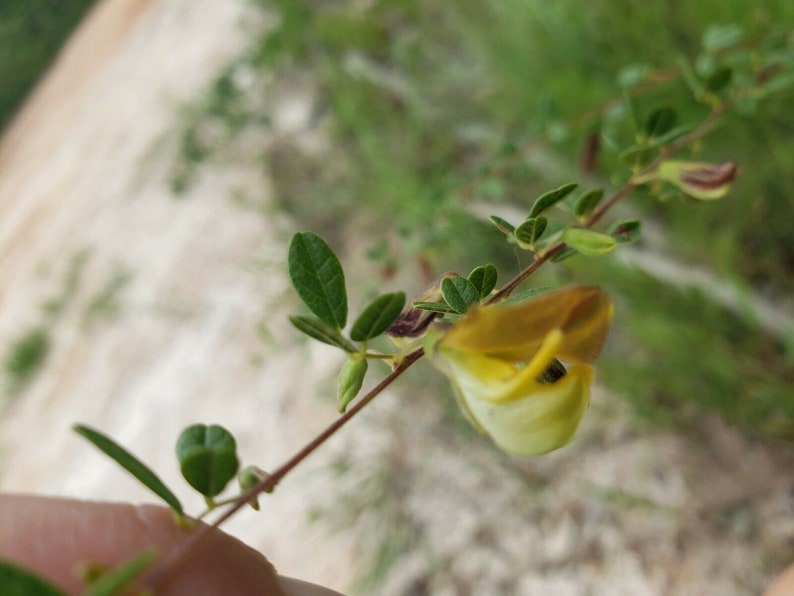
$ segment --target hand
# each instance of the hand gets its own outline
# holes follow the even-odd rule
[[[108,566],[119,564],[153,547],[161,557],[166,556],[189,536],[190,531],[177,527],[170,510],[152,505],[135,506],[119,503],[92,502],[25,495],[0,495],[0,559],[8,560],[35,572],[69,593],[81,593],[85,588],[76,571],[78,564],[88,562]],[[158,594],[218,594],[292,596],[339,596],[336,592],[297,580],[280,577],[266,558],[236,539],[218,530],[210,533],[156,586]]]

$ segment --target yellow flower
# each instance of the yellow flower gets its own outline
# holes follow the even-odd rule
[[[593,373],[590,363],[599,355],[606,339],[613,308],[608,296],[596,287],[575,287],[548,293],[516,304],[476,306],[427,348],[434,364],[452,380],[462,408],[474,426],[491,437],[503,450],[520,455],[541,455],[565,445],[573,436],[588,406]],[[570,365],[564,375],[556,359],[565,361]]]

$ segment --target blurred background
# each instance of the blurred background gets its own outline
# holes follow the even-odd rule
[[[617,304],[612,336],[597,368],[599,385],[581,431],[570,446],[540,459],[506,457],[466,425],[443,378],[421,363],[262,502],[264,511],[239,514],[227,529],[264,552],[282,572],[353,594],[757,594],[794,556],[794,239],[790,212],[794,147],[794,4],[783,2],[641,2],[634,0],[560,1],[262,0],[6,0],[0,4],[0,357],[0,489],[95,498],[151,500],[148,494],[68,430],[74,422],[92,423],[143,457],[197,510],[202,506],[180,483],[171,445],[185,424],[222,423],[238,437],[244,461],[273,469],[335,418],[335,377],[344,356],[301,339],[285,318],[300,308],[286,278],[286,240],[296,230],[315,230],[343,259],[354,309],[384,289],[415,293],[438,274],[493,261],[507,277],[529,262],[486,220],[489,213],[520,221],[539,194],[568,181],[614,189],[629,174],[619,155],[626,146],[626,96],[641,117],[662,106],[675,106],[680,124],[702,120],[710,106],[692,97],[692,80],[730,68],[733,76],[718,86],[723,98],[749,84],[741,73],[761,73],[749,83],[765,92],[742,94],[714,131],[683,156],[740,165],[732,192],[720,202],[695,202],[639,190],[616,211],[644,222],[641,241],[600,259],[577,257],[544,269],[532,286],[597,282]]]

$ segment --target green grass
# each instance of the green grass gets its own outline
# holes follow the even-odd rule
[[[34,327],[21,335],[11,344],[4,362],[4,370],[11,392],[17,391],[33,378],[43,365],[50,348],[51,342],[48,329],[42,327]]]
[[[3,0],[0,4],[0,79],[3,89],[0,95],[0,131],[6,126],[39,78],[51,62],[70,33],[97,0],[71,0],[67,2],[51,0]]]

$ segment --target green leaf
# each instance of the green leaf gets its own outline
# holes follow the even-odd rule
[[[544,211],[548,209],[558,202],[562,200],[576,188],[578,187],[578,183],[572,182],[543,194],[536,200],[531,209],[527,219],[534,218]]]
[[[472,270],[469,275],[468,279],[478,291],[480,299],[484,299],[489,295],[496,285],[498,274],[496,267],[490,263],[485,265],[479,266]]]
[[[583,228],[568,228],[563,232],[562,239],[567,245],[582,254],[588,256],[598,256],[609,252],[615,249],[618,243],[612,236]]]
[[[335,254],[322,238],[310,232],[300,232],[293,236],[289,246],[288,259],[289,276],[296,291],[312,312],[323,322],[336,329],[344,328],[347,318],[347,299],[343,269]]]
[[[5,560],[0,560],[0,592],[5,596],[64,596],[66,593],[48,582],[34,573]]]
[[[361,389],[368,367],[368,361],[364,358],[357,358],[352,356],[348,357],[341,370],[338,379],[337,403],[339,412],[342,413],[346,410],[347,405],[356,397]]]
[[[614,224],[609,228],[608,233],[620,244],[627,244],[635,242],[639,238],[641,231],[641,222],[636,220],[629,220],[631,221],[618,222]]]
[[[578,254],[576,250],[570,247],[565,247],[565,248],[551,257],[551,262],[560,262],[565,260]]]
[[[511,224],[505,220],[495,215],[490,215],[489,219],[497,228],[505,234],[512,237],[515,227]]]
[[[365,341],[384,333],[400,314],[405,304],[406,298],[404,292],[396,292],[382,295],[369,304],[359,316],[354,323],[349,336],[355,341]]]
[[[337,330],[327,325],[315,317],[302,315],[290,315],[289,320],[298,330],[318,341],[340,348],[348,352],[356,352],[357,348],[349,341]]]
[[[136,457],[109,437],[91,428],[84,425],[77,424],[72,427],[74,431],[89,441],[108,456],[115,461],[168,504],[179,516],[183,515],[183,509],[180,502],[174,494],[150,468]]]
[[[632,145],[619,154],[619,159],[625,163],[636,164],[648,162],[656,154],[646,145]]]
[[[442,279],[441,289],[442,295],[447,304],[457,313],[465,313],[471,305],[479,302],[479,292],[472,282],[460,276],[454,276]]]
[[[515,303],[524,301],[554,290],[558,288],[554,286],[543,286],[541,287],[528,289],[511,295],[504,303]]]
[[[715,93],[723,89],[731,82],[733,75],[733,69],[727,66],[721,66],[708,76],[705,82],[705,86],[708,91]]]
[[[676,122],[677,116],[676,112],[671,107],[661,107],[652,112],[645,122],[644,129],[645,135],[652,138],[655,138],[665,134],[671,130]]]
[[[648,148],[658,148],[683,136],[692,130],[695,126],[694,124],[690,123],[673,128],[664,134],[656,138],[648,144]]]
[[[715,24],[707,28],[702,38],[701,44],[704,50],[710,53],[716,53],[729,48],[739,43],[743,37],[743,32],[741,28],[734,24],[721,25]]]
[[[584,218],[588,216],[593,212],[604,196],[604,190],[601,188],[597,188],[586,192],[579,197],[574,205],[574,214],[579,218]]]
[[[428,302],[418,301],[412,303],[413,308],[420,310],[424,310],[447,314],[456,314],[458,312],[445,303],[441,302]]]
[[[545,230],[547,225],[547,219],[541,216],[528,219],[521,224],[515,231],[514,236],[520,247],[527,250],[534,250],[534,245],[540,238]]]
[[[124,563],[105,572],[95,581],[90,584],[89,588],[86,592],[87,596],[113,596],[122,593],[121,590],[129,587],[134,578],[155,561],[157,556],[156,552],[149,550],[138,555],[128,562]]]
[[[213,497],[222,492],[230,480],[235,477],[240,464],[236,452],[236,443],[234,437],[223,427],[216,425],[195,424],[187,428],[180,434],[176,446],[176,453],[183,476],[191,486],[206,497]]]

